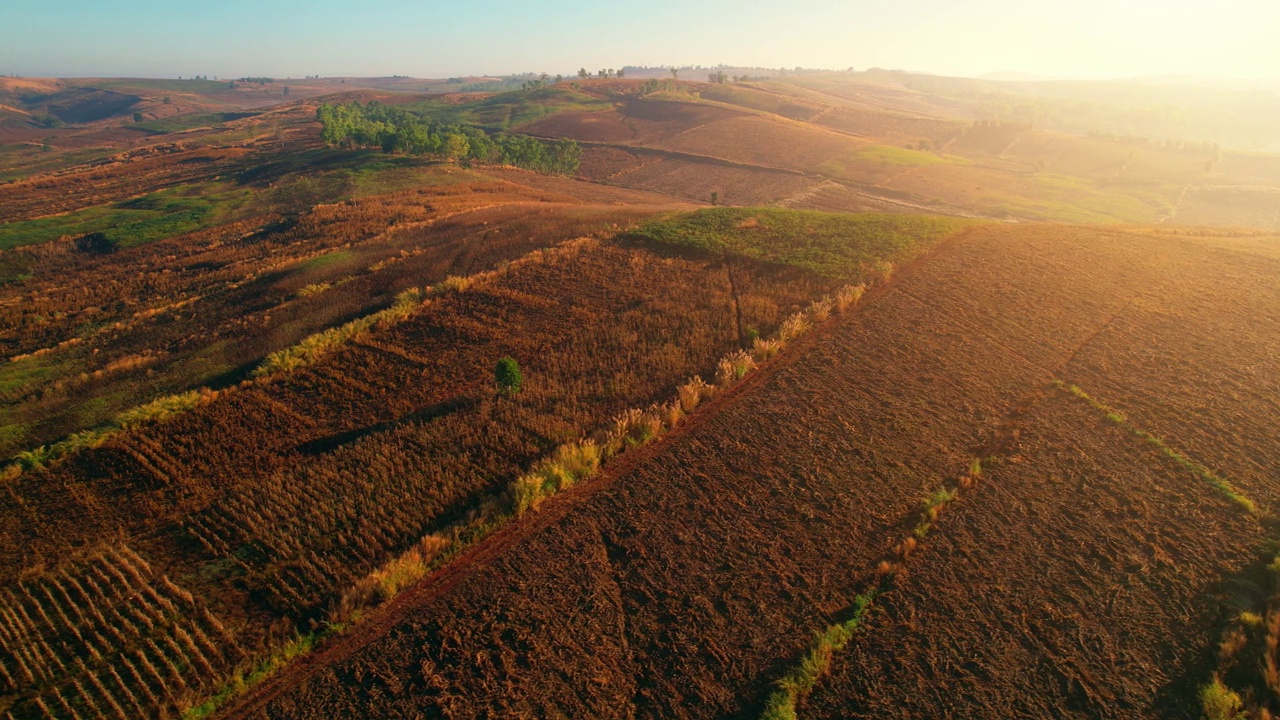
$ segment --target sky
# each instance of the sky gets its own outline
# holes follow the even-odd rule
[[[342,0],[4,0],[0,20],[0,74],[39,76],[239,77],[366,76],[404,75],[422,77],[547,72],[551,74],[639,65],[857,68],[879,67],[964,76],[1001,72],[1056,78],[1115,78],[1172,75],[1253,78],[1280,78],[1280,0],[659,0],[508,0],[474,1]]]

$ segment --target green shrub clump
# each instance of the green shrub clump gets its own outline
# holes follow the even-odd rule
[[[510,357],[504,357],[498,361],[495,370],[495,380],[499,394],[508,396],[522,392],[524,380],[519,366],[516,360]]]

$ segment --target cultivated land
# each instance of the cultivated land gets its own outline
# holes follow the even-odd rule
[[[1280,618],[1273,509],[1280,506],[1280,254],[1277,156],[1216,147],[1204,127],[1265,149],[1270,137],[1245,119],[1124,110],[1111,88],[1036,87],[869,71],[722,83],[597,79],[512,91],[528,78],[199,81],[0,79],[0,505],[0,712],[10,718],[259,717],[1197,717],[1280,711]],[[319,105],[377,101],[360,111],[418,129],[392,138],[321,134]],[[508,143],[498,156],[442,147],[477,133]],[[511,394],[494,385],[495,362],[517,358],[524,388]],[[527,161],[531,139],[562,144],[554,166]],[[426,154],[381,153],[406,137]]]
[[[1211,651],[1240,592],[1231,587],[1266,555],[1267,534],[1257,521],[1197,476],[1052,382],[1059,377],[1084,384],[1088,357],[1122,360],[1109,346],[1121,323],[1135,316],[1134,287],[1148,288],[1149,302],[1178,304],[1181,259],[1200,258],[1199,273],[1255,271],[1253,305],[1269,297],[1270,324],[1255,329],[1275,336],[1275,259],[1216,239],[1185,239],[1172,246],[1150,235],[1076,228],[973,229],[915,267],[808,345],[785,354],[766,380],[624,472],[608,474],[568,511],[549,520],[500,558],[487,560],[437,594],[428,586],[384,637],[336,654],[334,664],[304,677],[254,712],[269,717],[436,714],[634,717],[715,717],[751,715],[817,630],[848,611],[917,522],[921,498],[967,474],[973,458],[984,458],[981,480],[940,517],[878,603],[801,716],[945,715],[993,717],[1062,712],[1078,715],[1198,716],[1196,691],[1214,669]],[[1149,349],[1194,347],[1195,332],[1224,332],[1242,307],[1223,302],[1211,323],[1176,322]],[[1097,394],[1121,408],[1144,393],[1182,384],[1176,373]],[[1213,424],[1234,402],[1163,415],[1172,423]],[[1275,402],[1260,394],[1240,410],[1275,424]],[[1212,467],[1219,456],[1182,445],[1178,450]],[[1244,370],[1252,359],[1220,360],[1224,374]],[[1274,499],[1274,479],[1254,488],[1261,503]],[[1244,487],[1247,474],[1218,469]]]

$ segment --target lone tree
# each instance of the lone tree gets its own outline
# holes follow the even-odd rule
[[[495,370],[495,381],[499,394],[508,396],[521,392],[523,385],[523,377],[518,364],[516,360],[510,357],[504,357],[498,361]]]

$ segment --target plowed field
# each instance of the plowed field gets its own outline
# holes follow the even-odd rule
[[[1262,557],[1263,528],[1194,474],[1052,382],[1062,376],[1086,386],[1085,357],[1111,357],[1112,377],[1127,378],[1135,358],[1181,347],[1204,364],[1156,382],[1144,376],[1096,389],[1096,398],[1118,404],[1143,394],[1171,398],[1188,378],[1273,371],[1280,325],[1273,240],[1182,239],[1110,230],[1048,227],[975,229],[899,275],[855,313],[785,354],[751,390],[731,398],[641,462],[549,503],[547,521],[501,555],[457,572],[438,593],[427,582],[384,636],[357,638],[261,694],[242,712],[261,717],[403,716],[490,717],[746,717],[758,713],[773,681],[795,662],[816,631],[841,618],[919,517],[920,499],[964,473],[977,456],[989,465],[976,489],[964,492],[873,607],[867,627],[836,660],[834,673],[800,708],[800,716],[1197,716],[1196,689],[1209,678],[1228,599],[1221,591]],[[1277,479],[1251,471],[1247,462],[1228,465],[1190,441],[1179,449],[1265,502]],[[1115,329],[1128,320],[1153,327],[1134,312],[1140,293],[1172,323],[1164,332],[1122,343]],[[1259,426],[1280,427],[1273,401],[1262,391],[1230,397]],[[1198,294],[1188,275],[1233,277],[1233,291]],[[1196,352],[1199,332],[1249,351]],[[1133,421],[1156,435],[1178,429],[1134,412]],[[1186,421],[1200,426],[1215,404]],[[1226,428],[1203,430],[1204,446]],[[1197,302],[1217,309],[1196,317]],[[1274,457],[1263,443],[1254,454]]]

